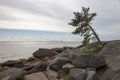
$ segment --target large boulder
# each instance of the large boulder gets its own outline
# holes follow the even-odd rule
[[[109,64],[109,67],[116,68],[120,67],[120,55],[115,57],[114,56],[114,60],[113,58]]]
[[[41,63],[37,65],[30,70],[29,73],[41,72],[46,70],[47,68],[47,63]]]
[[[116,56],[120,55],[120,40],[118,41],[113,41],[109,42],[105,45],[104,46],[100,52],[100,55],[107,56]]]
[[[66,50],[61,53],[60,53],[54,57],[65,57],[69,59],[69,61],[73,62],[71,61],[73,61],[80,55],[77,51],[68,49]]]
[[[73,65],[74,63],[75,67],[84,68],[90,67],[95,68],[99,68],[105,66],[106,66],[106,62],[104,58],[100,56],[96,55],[80,55],[77,59],[73,61]]]
[[[108,68],[101,77],[100,80],[112,80],[112,78],[115,72],[112,68]]]
[[[26,73],[26,71],[16,68],[10,68],[10,69],[0,72],[0,80],[23,80],[24,76]]]
[[[70,70],[70,72],[69,76],[70,80],[99,80],[96,72],[96,69],[92,68],[80,69],[82,68],[74,68]]]
[[[63,68],[61,67],[65,64],[69,63],[69,62],[68,58],[64,57],[56,57],[50,65],[49,67],[51,70],[58,71],[58,70]]]
[[[41,72],[37,72],[39,73],[33,73],[25,76],[24,79],[25,80],[48,80],[46,76]]]
[[[9,60],[4,62],[0,65],[4,67],[6,67],[4,66],[11,67],[20,68],[24,66],[23,61],[21,60]]]
[[[111,59],[111,63],[109,63],[108,68],[104,73],[102,77],[101,76],[101,80],[119,80],[120,78],[120,56],[115,57],[112,61]]]
[[[57,54],[59,54],[57,52],[50,49],[39,48],[38,50],[33,53],[33,55],[34,57],[39,59],[43,59],[47,57],[52,57]]]
[[[15,66],[15,65],[17,61],[15,60],[9,60],[4,62],[0,65],[4,67],[5,66],[11,67]]]
[[[86,69],[74,68],[70,70],[69,78],[70,77],[69,79],[72,80],[85,80],[85,79],[87,75],[86,71],[84,70]]]

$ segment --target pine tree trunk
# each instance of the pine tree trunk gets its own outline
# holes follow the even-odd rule
[[[102,43],[101,42],[98,36],[92,27],[88,24],[89,27],[92,31],[98,42],[98,43]]]

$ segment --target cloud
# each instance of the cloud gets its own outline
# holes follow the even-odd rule
[[[43,15],[35,14],[31,14],[24,12],[20,10],[17,10],[12,8],[1,6],[0,7],[1,8],[0,11],[2,12],[6,12],[6,14],[4,14],[4,16],[3,15],[1,16],[0,17],[1,17],[0,20],[1,24],[0,22],[0,28],[4,28],[19,29],[26,29],[41,30],[55,31],[70,32],[71,32],[72,28],[68,27],[65,26],[67,25],[66,22],[62,21],[62,20],[55,17],[50,17]],[[4,17],[4,18],[5,19],[1,18]],[[4,8],[3,10],[1,9]],[[0,13],[0,15],[1,14],[3,13]]]
[[[90,7],[90,12],[95,12],[98,14],[93,22],[92,26],[97,30],[100,35],[100,36],[107,37],[107,35],[113,37],[113,36],[120,37],[120,27],[119,29],[120,21],[120,9],[119,11],[120,4],[119,6],[120,2],[119,0],[80,0],[41,0],[4,0],[0,0],[0,28],[8,28],[27,29],[33,29],[42,30],[59,31],[70,32],[74,29],[72,27],[67,24],[73,16],[73,11],[80,11],[82,6],[89,7]]]
[[[60,17],[64,18],[63,15],[63,14],[67,16],[67,15],[70,11],[71,10],[67,9],[63,6],[59,4],[51,3],[43,1],[41,1],[37,0],[39,1],[35,0],[38,2],[34,2],[34,0],[33,1],[21,0],[15,1],[17,0],[0,0],[0,5],[5,6],[19,10],[26,12],[32,13],[36,14],[43,15],[50,17],[55,17],[60,18]]]

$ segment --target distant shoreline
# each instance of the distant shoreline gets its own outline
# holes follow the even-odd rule
[[[80,41],[0,41],[1,42],[82,42]]]

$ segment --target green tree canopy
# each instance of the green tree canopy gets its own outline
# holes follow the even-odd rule
[[[90,26],[91,22],[97,14],[95,13],[89,13],[89,8],[82,7],[82,11],[80,12],[73,12],[74,16],[74,19],[71,19],[71,22],[67,24],[74,26],[75,27],[77,28],[71,33],[75,34],[79,34],[84,37],[83,44],[88,44],[91,39],[93,40],[97,39],[97,40],[100,44],[100,40],[98,36],[94,30],[91,26],[91,24]]]

